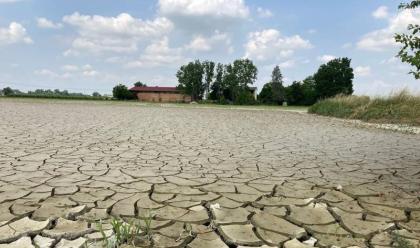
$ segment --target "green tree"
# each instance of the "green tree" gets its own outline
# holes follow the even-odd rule
[[[250,59],[240,59],[239,60],[235,60],[233,63],[233,73],[235,74],[237,81],[237,85],[242,89],[244,89],[253,84],[257,78],[258,69],[257,68]]]
[[[279,66],[277,66],[273,69],[272,76],[271,84],[272,92],[272,99],[274,103],[281,104],[284,100],[284,96],[285,94],[283,84],[283,77]]]
[[[97,92],[93,92],[92,95],[94,97],[101,97],[101,94]]]
[[[302,88],[304,97],[304,99],[302,103],[304,105],[312,105],[316,102],[317,98],[316,92],[315,89],[315,82],[312,75],[303,80]]]
[[[353,70],[350,65],[352,61],[348,58],[338,58],[330,61],[326,64],[321,65],[317,72],[315,73],[314,78],[315,88],[317,95],[317,99],[332,97],[339,94],[350,95],[353,93],[353,79],[354,77]]]
[[[408,32],[409,33],[395,34],[394,38],[395,38],[396,42],[401,43],[402,46],[397,56],[401,59],[402,62],[410,64],[414,68],[410,72],[410,74],[413,74],[416,79],[420,79],[420,35],[419,37],[420,29],[420,25],[416,23],[417,24],[409,24],[407,28]],[[420,0],[415,0],[410,3],[402,4],[399,7],[399,9],[414,9],[420,7]]]
[[[5,96],[9,96],[14,94],[14,90],[13,89],[9,87],[5,87],[2,91]]]
[[[201,100],[203,96],[205,90],[205,86],[202,81],[204,72],[203,67],[200,61],[196,60],[197,61],[191,62],[186,65],[181,66],[176,75],[178,79],[178,88],[182,90],[187,94],[191,95],[193,101]]]
[[[240,89],[238,93],[237,91],[237,95],[235,99],[234,103],[240,105],[252,105],[256,102],[253,94],[247,88],[245,89]]]
[[[211,86],[211,88],[210,99],[220,101],[223,95],[224,86],[223,83],[224,72],[224,68],[223,64],[219,63],[218,63],[216,67],[216,73],[214,82]]]
[[[268,104],[273,104],[274,102],[273,98],[272,85],[271,83],[265,83],[263,87],[259,95],[258,94],[258,99],[261,103]]]
[[[302,84],[300,82],[294,81],[290,86],[286,87],[286,97],[288,104],[293,105],[303,105],[304,99],[305,98]]]
[[[138,87],[147,87],[147,85],[146,84],[141,82],[142,81],[139,81],[133,84],[135,85],[133,86]]]
[[[211,61],[205,61],[202,63],[204,74],[204,81],[205,91],[207,95],[207,99],[209,97],[211,84],[213,80],[214,76],[215,63]]]
[[[126,86],[122,84],[119,84],[114,87],[112,93],[113,91],[113,97],[119,100],[126,100],[133,99],[134,97],[133,93],[129,91],[127,87]]]

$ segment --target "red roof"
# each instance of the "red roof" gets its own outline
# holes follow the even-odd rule
[[[161,87],[157,86],[151,87],[145,86],[147,87],[134,87],[130,88],[130,91],[141,92],[178,92],[181,90],[179,90],[175,87]]]

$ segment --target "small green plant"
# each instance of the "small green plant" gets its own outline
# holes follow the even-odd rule
[[[99,221],[96,225],[98,230],[101,234],[102,238],[102,246],[108,248],[117,248],[124,244],[129,244],[134,246],[140,242],[147,242],[151,240],[153,236],[152,225],[153,215],[149,212],[143,221],[144,221],[144,225],[141,224],[141,220],[132,220],[126,223],[124,220],[116,218],[112,218],[111,223],[113,235],[107,236],[103,228],[103,222]]]
[[[393,233],[392,238],[392,247],[395,248],[414,248],[414,246],[406,239],[399,234],[397,233]]]

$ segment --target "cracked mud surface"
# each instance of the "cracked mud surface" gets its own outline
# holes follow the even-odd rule
[[[4,100],[0,102],[0,222],[0,247],[85,247],[101,247],[100,237],[95,225],[97,221],[119,216],[125,220],[144,219],[150,212],[154,214],[152,246],[157,247],[308,247],[352,246],[365,247],[391,247],[392,237],[396,232],[417,247],[420,239],[420,136],[403,134],[371,129],[361,129],[345,123],[309,115],[289,112],[183,108],[146,107],[133,104],[119,104],[80,102],[39,102]]]

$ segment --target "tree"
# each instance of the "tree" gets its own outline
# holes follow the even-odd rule
[[[277,66],[273,69],[272,76],[272,81],[271,79],[272,88],[272,99],[274,103],[281,104],[284,100],[284,96],[285,94],[283,84],[283,77],[281,73],[280,68],[281,67]]]
[[[314,74],[315,88],[318,99],[332,97],[339,94],[350,95],[353,93],[353,79],[354,77],[353,70],[350,65],[351,60],[347,58],[338,58],[330,61],[326,64],[321,65],[317,72]]]
[[[253,84],[257,78],[258,69],[257,68],[250,59],[240,59],[239,60],[235,60],[233,63],[233,73],[235,74],[237,81],[238,86],[242,89],[244,89]]]
[[[304,98],[305,98],[302,85],[300,82],[294,81],[290,86],[286,87],[286,97],[288,104],[293,105],[303,105]]]
[[[119,84],[113,88],[113,97],[119,100],[126,100],[133,99],[134,97],[133,93],[129,91],[127,87],[126,86],[122,84]]]
[[[5,87],[2,91],[5,96],[9,96],[14,94],[14,90],[13,89],[9,87]]]
[[[223,94],[224,87],[223,82],[224,72],[224,68],[223,64],[219,63],[218,63],[216,67],[216,73],[214,82],[211,86],[211,88],[210,99],[220,101]]]
[[[313,105],[316,101],[317,96],[316,95],[315,86],[315,82],[312,75],[303,80],[302,88],[304,97],[302,104],[305,105]]]
[[[211,61],[205,61],[202,63],[204,74],[204,81],[205,91],[207,95],[206,97],[208,98],[209,97],[211,84],[213,80],[214,76],[215,63]]]
[[[146,84],[139,81],[133,84],[135,85],[133,86],[138,87],[147,87],[147,85]]]
[[[201,100],[203,96],[205,90],[205,86],[202,81],[204,72],[203,67],[200,61],[196,60],[197,61],[191,62],[186,65],[181,66],[176,75],[178,79],[178,88],[182,90],[187,94],[191,95],[193,101]]]
[[[272,87],[272,83],[265,83],[263,87],[259,95],[258,94],[258,99],[261,103],[268,104],[272,104],[274,103],[273,96]]]
[[[395,34],[394,38],[395,38],[396,42],[403,44],[397,56],[400,58],[402,62],[410,64],[413,68],[410,72],[410,74],[413,74],[416,79],[420,79],[420,39],[419,35],[420,31],[420,24],[409,24],[407,28],[408,34],[404,33],[400,34]],[[420,0],[415,0],[410,3],[406,4],[401,4],[398,9],[414,9],[420,6]]]
[[[92,95],[94,97],[101,97],[101,94],[97,92],[93,92]]]

